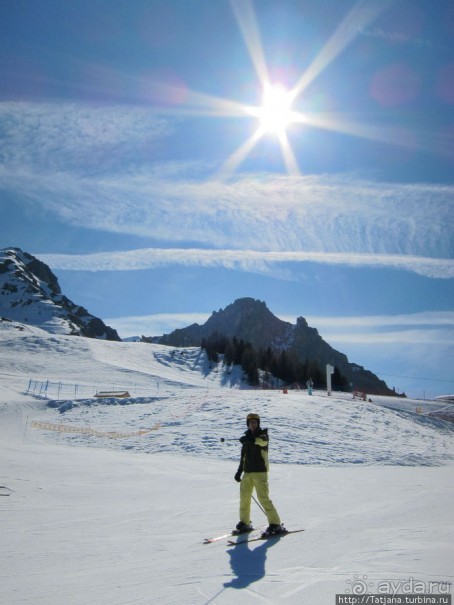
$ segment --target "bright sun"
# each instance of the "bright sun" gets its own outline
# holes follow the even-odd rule
[[[295,121],[294,117],[294,113],[291,109],[291,105],[293,101],[291,93],[281,84],[268,84],[264,89],[261,108],[259,110],[258,115],[260,123],[260,130],[264,133],[270,133],[278,136],[284,134],[290,124]]]

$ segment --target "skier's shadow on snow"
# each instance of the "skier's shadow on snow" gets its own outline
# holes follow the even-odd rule
[[[232,573],[235,577],[224,585],[225,588],[229,588],[242,589],[247,587],[251,584],[258,581],[266,575],[265,565],[268,548],[279,542],[279,538],[271,540],[266,540],[259,546],[255,546],[252,548],[246,543],[236,545],[227,551],[230,556],[230,564]]]

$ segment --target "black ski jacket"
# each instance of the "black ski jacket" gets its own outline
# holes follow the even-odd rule
[[[268,472],[269,468],[268,457],[268,446],[269,440],[268,433],[268,429],[258,428],[254,435],[249,428],[239,440],[242,444],[240,465],[237,472]]]

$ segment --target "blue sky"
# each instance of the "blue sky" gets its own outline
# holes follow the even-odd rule
[[[448,0],[343,1],[294,0],[165,0],[81,0],[77,2],[5,0],[0,5],[0,205],[0,246],[18,246],[47,262],[57,275],[66,295],[119,330],[121,336],[160,334],[205,318],[243,295],[264,300],[275,314],[292,322],[304,315],[329,343],[407,394],[430,397],[453,391],[454,316],[453,207],[454,122],[454,4]],[[278,84],[286,95],[285,123],[271,132],[265,118],[263,87]],[[275,105],[273,116],[285,111]]]

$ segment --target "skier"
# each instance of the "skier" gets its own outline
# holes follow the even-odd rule
[[[312,379],[310,378],[309,378],[306,383],[308,396],[309,395],[312,395],[313,383]]]
[[[268,460],[268,428],[260,428],[260,417],[254,413],[249,413],[246,419],[248,429],[239,440],[242,444],[240,464],[234,477],[236,481],[240,483],[240,520],[233,533],[238,534],[248,532],[253,529],[250,518],[250,513],[252,493],[255,488],[258,499],[267,517],[269,526],[263,534],[264,537],[277,534],[287,533],[273,504],[269,497],[268,474],[269,467]]]

